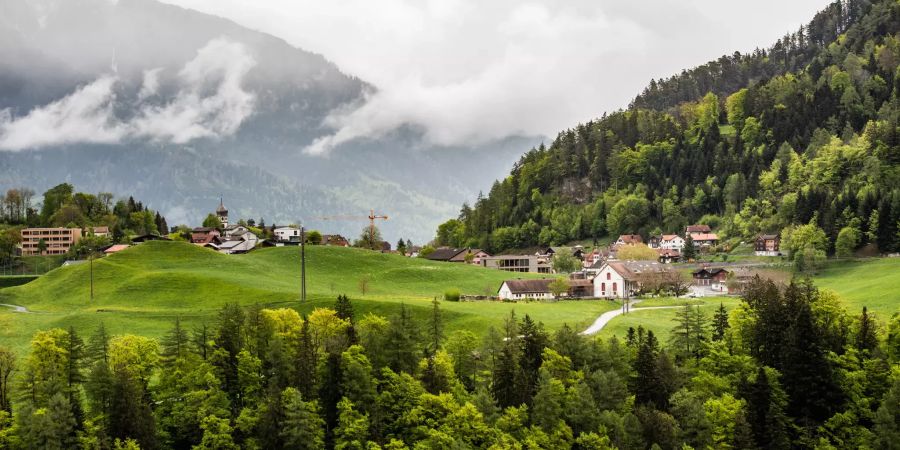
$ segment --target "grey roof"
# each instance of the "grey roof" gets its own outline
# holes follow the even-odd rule
[[[426,259],[438,261],[449,261],[454,257],[465,251],[465,249],[445,248],[438,248],[426,257]]]

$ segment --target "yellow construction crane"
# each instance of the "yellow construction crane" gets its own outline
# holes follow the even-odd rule
[[[376,215],[373,208],[368,216],[354,216],[350,215],[338,216],[330,216],[318,217],[319,220],[362,220],[369,219],[369,232],[370,242],[374,247],[375,243],[375,220],[388,220],[388,215]]]

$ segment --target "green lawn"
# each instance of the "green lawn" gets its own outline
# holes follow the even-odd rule
[[[260,249],[245,255],[224,255],[186,243],[168,242],[149,242],[95,261],[93,269],[95,297],[90,301],[90,266],[86,264],[60,268],[26,285],[0,290],[0,302],[25,306],[34,312],[27,315],[0,308],[0,341],[21,351],[35,330],[70,326],[89,334],[102,320],[112,333],[133,333],[160,337],[178,316],[191,327],[211,320],[225,302],[238,302],[246,306],[257,303],[273,307],[293,307],[305,313],[316,307],[331,306],[339,293],[351,296],[358,316],[371,312],[389,316],[404,302],[422,321],[428,315],[431,299],[442,296],[447,289],[458,289],[464,294],[494,293],[504,279],[536,275],[507,273],[460,264],[442,263],[340,247],[309,247],[307,253],[307,305],[299,303],[300,261],[298,247]],[[589,324],[601,313],[618,307],[617,303],[605,301],[569,301],[542,303],[482,302],[442,302],[448,331],[465,328],[481,333],[491,325],[499,327],[513,309],[519,317],[528,314],[553,330],[565,323],[577,326]],[[359,286],[363,278],[368,279],[368,290],[364,296]]]
[[[816,285],[820,288],[832,290],[839,294],[848,312],[855,315],[859,313],[863,306],[867,306],[869,310],[875,312],[884,319],[889,318],[892,314],[900,312],[900,258],[881,258],[868,260],[833,262],[828,264],[814,279]]]
[[[601,337],[608,338],[614,335],[622,339],[626,336],[628,328],[642,326],[646,329],[652,330],[664,345],[667,341],[671,330],[675,325],[674,319],[678,309],[661,309],[640,311],[636,310],[628,314],[619,316],[610,321],[597,335]],[[693,299],[661,299],[642,302],[634,307],[664,306],[683,305],[687,303],[700,306],[707,318],[711,320],[720,303],[725,305],[729,311],[740,303],[740,299],[732,297]]]

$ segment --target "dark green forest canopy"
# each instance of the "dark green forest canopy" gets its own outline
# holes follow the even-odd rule
[[[851,1],[834,3],[802,30],[779,41],[772,49],[740,57],[727,57],[650,86],[628,110],[615,112],[560,133],[551,144],[527,151],[506,178],[495,182],[487,196],[480,196],[473,205],[463,205],[458,218],[444,223],[437,232],[437,244],[475,247],[498,251],[519,247],[557,244],[624,233],[677,232],[690,223],[700,222],[714,226],[722,239],[738,242],[762,233],[780,232],[788,227],[812,224],[826,233],[825,251],[832,252],[841,229],[849,228],[853,248],[875,243],[882,252],[898,251],[900,211],[900,98],[900,3],[887,1]]]
[[[86,338],[71,328],[36,332],[28,355],[17,362],[14,353],[0,346],[0,448],[287,449],[430,449],[437,448],[534,449],[833,448],[895,448],[900,427],[900,314],[883,324],[865,311],[853,315],[841,309],[835,296],[800,280],[785,286],[757,278],[749,284],[742,304],[728,314],[723,306],[711,319],[699,307],[684,305],[675,318],[669,342],[661,342],[652,331],[631,328],[623,340],[587,338],[566,325],[552,334],[531,318],[513,313],[482,337],[464,329],[445,334],[441,304],[435,300],[428,319],[418,323],[404,306],[389,317],[356,314],[350,298],[339,296],[333,309],[318,308],[305,318],[290,308],[268,309],[227,304],[211,323],[187,330],[177,318],[161,341],[134,335],[110,336],[102,325]]]

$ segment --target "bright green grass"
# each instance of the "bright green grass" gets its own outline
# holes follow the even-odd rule
[[[900,258],[882,258],[857,261],[834,262],[827,265],[813,280],[819,288],[832,290],[838,293],[848,312],[857,315],[865,305],[870,311],[875,312],[884,319],[889,318],[892,314],[900,312]]]
[[[443,263],[360,250],[335,247],[309,247],[307,253],[307,304],[299,304],[300,261],[298,247],[260,249],[245,255],[224,255],[188,244],[173,242],[148,242],[94,262],[95,298],[90,300],[90,266],[86,264],[60,268],[26,285],[0,290],[0,302],[26,306],[35,313],[23,314],[0,308],[0,342],[22,350],[36,329],[73,326],[84,333],[90,333],[102,320],[112,333],[133,333],[156,337],[166,332],[177,316],[189,326],[212,322],[217,312],[225,302],[237,302],[243,305],[261,304],[272,307],[293,307],[306,314],[316,307],[332,306],[338,293],[351,296],[358,316],[371,312],[383,315],[392,315],[404,302],[422,322],[430,312],[430,299],[442,296],[447,289],[458,289],[464,294],[494,293],[503,280],[515,277],[536,277],[528,274],[513,274],[460,264]],[[468,329],[481,333],[491,326],[500,326],[513,309],[520,318],[526,313],[553,330],[565,323],[575,326],[587,325],[601,313],[617,307],[616,303],[605,301],[568,301],[549,303],[506,303],[486,302],[441,302],[447,330]],[[369,279],[369,289],[365,296],[360,293],[359,280],[364,277]]]
[[[610,321],[597,335],[606,338],[613,336],[625,338],[628,328],[641,326],[653,332],[662,343],[667,343],[671,330],[675,325],[674,321],[678,308],[671,309],[661,309],[640,311],[636,310],[628,314],[619,316]],[[730,310],[740,303],[740,299],[731,297],[717,297],[713,298],[695,299],[664,299],[640,302],[635,308],[654,306],[676,306],[685,304],[687,300],[693,305],[699,304],[707,318],[711,320],[720,303],[725,305],[726,309]]]

